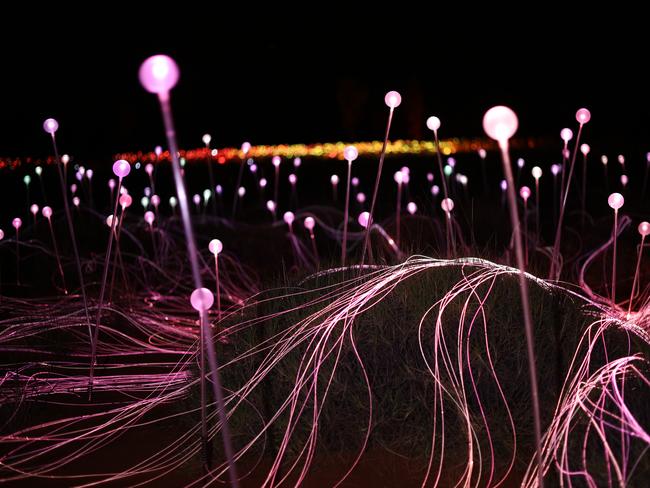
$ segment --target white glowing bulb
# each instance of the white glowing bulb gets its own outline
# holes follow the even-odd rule
[[[276,208],[276,205],[274,201],[272,200],[268,200],[266,205],[268,210],[272,212],[274,212]]]
[[[608,203],[611,208],[615,210],[619,209],[623,206],[624,202],[624,197],[619,193],[612,193],[608,198]]]
[[[211,253],[216,256],[221,253],[223,249],[223,245],[221,241],[218,239],[212,239],[209,243],[208,248]]]
[[[536,166],[532,168],[531,172],[533,177],[537,180],[542,176],[542,169],[538,166]]]
[[[338,175],[334,174],[333,174],[330,179],[331,184],[334,186],[338,185],[339,181],[339,179]]]
[[[450,198],[446,198],[442,200],[441,205],[442,209],[447,213],[449,213],[453,210],[454,206],[454,201]]]
[[[589,145],[585,143],[580,146],[580,150],[583,155],[586,156],[590,151],[590,147]]]
[[[209,145],[211,141],[211,135],[206,133],[202,137],[202,141],[206,146],[210,146]]]
[[[385,102],[386,104],[391,110],[397,107],[401,104],[401,95],[396,91],[389,91],[385,96]]]
[[[281,162],[281,158],[278,156],[274,156],[272,159],[272,163],[276,168],[280,166]]]
[[[412,215],[414,215],[417,211],[417,205],[413,202],[409,202],[407,205],[407,211]]]
[[[561,139],[566,143],[568,143],[573,137],[573,132],[570,128],[565,128],[561,130],[560,135]]]
[[[436,131],[440,128],[441,122],[439,118],[435,116],[432,116],[428,118],[426,122],[427,128],[435,132]]]
[[[504,143],[514,135],[518,127],[518,120],[516,114],[509,108],[505,106],[495,106],[487,111],[483,119],[483,126],[485,131],[490,138],[496,140],[500,143]]]

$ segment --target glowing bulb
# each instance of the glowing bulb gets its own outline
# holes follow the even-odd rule
[[[160,203],[160,197],[157,195],[155,194],[151,196],[151,203],[157,208]]]
[[[450,176],[451,175],[453,171],[453,167],[449,165],[445,165],[443,172],[446,176]]]
[[[337,186],[339,182],[339,178],[338,175],[334,174],[333,174],[330,179],[332,185]]]
[[[586,156],[590,151],[590,147],[589,145],[585,143],[580,146],[580,150],[583,155]]]
[[[536,180],[539,179],[542,175],[543,174],[542,169],[538,166],[534,166],[531,171],[532,175]]]
[[[200,312],[204,312],[210,309],[214,302],[214,298],[212,292],[206,288],[198,288],[193,291],[191,295],[190,300],[192,306],[195,310]]]
[[[531,195],[531,191],[529,187],[525,186],[523,186],[520,190],[520,196],[525,200],[527,200],[530,196]]]
[[[149,163],[145,165],[145,172],[150,176],[152,176],[153,172],[154,169],[153,164]]]
[[[628,183],[629,179],[627,175],[623,174],[622,176],[621,174],[620,180],[623,187],[626,187],[627,183]]]
[[[206,188],[203,192],[203,196],[204,202],[208,202],[212,194],[211,190],[207,189]],[[152,199],[153,201],[153,198]]]
[[[442,209],[447,213],[449,213],[453,210],[454,206],[454,201],[450,198],[446,198],[442,200],[441,205]]]
[[[307,230],[313,230],[315,226],[315,220],[311,217],[306,217],[304,221],[304,225]]]
[[[518,168],[523,168],[525,164],[525,160],[522,158],[518,158],[517,163]]]
[[[276,208],[276,205],[274,201],[272,200],[268,200],[266,205],[268,210],[271,212],[274,212]]]
[[[608,163],[608,157],[606,155],[602,155],[601,158],[601,162],[603,165],[607,165]]]
[[[111,190],[113,190],[115,187],[116,183],[114,179],[109,179],[108,181],[108,185]]]
[[[143,196],[140,202],[143,208],[146,209],[149,205],[149,199],[147,196]]]
[[[290,184],[295,185],[297,181],[297,178],[295,174],[290,174],[288,178]]]
[[[433,196],[437,196],[439,194],[440,190],[439,186],[437,185],[433,185],[431,188],[431,192]]]
[[[295,217],[293,213],[294,212],[288,211],[284,213],[283,218],[284,222],[288,225],[291,226],[295,218]]]
[[[401,95],[396,91],[389,91],[385,96],[385,102],[386,104],[391,110],[397,107],[401,104]]]
[[[106,225],[110,228],[114,227],[113,226],[113,219],[115,218],[115,224],[117,227],[118,219],[115,215],[115,217],[113,215],[109,215],[106,219]]]
[[[456,162],[455,158],[454,157],[450,157],[448,158],[447,159],[447,165],[451,167],[451,168],[455,168]]]
[[[414,215],[417,211],[417,205],[413,202],[409,202],[407,205],[407,211],[412,215]]]
[[[573,138],[573,134],[572,130],[568,128],[565,128],[561,130],[560,135],[561,139],[566,143],[567,143]]]
[[[301,165],[301,158],[299,157],[295,157],[293,161],[294,168],[299,168]]]
[[[216,157],[218,154],[218,150],[216,149],[212,149],[210,152],[210,153],[212,157]]]
[[[70,187],[71,193],[74,194],[75,194],[77,190],[77,186],[76,184],[72,184]]]
[[[43,126],[44,131],[52,135],[58,130],[59,125],[57,121],[53,118],[49,118],[44,121]]]
[[[241,198],[245,196],[246,190],[244,187],[239,187],[238,190],[238,196]]]
[[[426,174],[426,177],[428,182],[433,182],[434,178],[434,174],[430,172]]]
[[[77,171],[75,175],[76,179],[79,181],[81,181],[83,177],[84,176],[80,173],[82,172]]]
[[[201,202],[201,198],[200,195],[196,194],[193,195],[193,200],[194,204],[198,206]]]
[[[92,169],[88,169],[85,173],[85,174],[89,181],[90,180],[92,179],[94,173]]]
[[[266,187],[267,186],[267,182],[266,178],[261,178],[259,182],[259,185],[262,189]]]
[[[482,148],[481,147],[478,151],[479,156],[481,159],[485,159],[487,154],[486,150]]]
[[[585,108],[580,108],[576,113],[576,119],[581,125],[586,123],[590,121],[591,115],[589,110]]]
[[[12,220],[12,225],[17,231],[22,225],[22,219],[18,217],[17,217]]]
[[[428,118],[426,122],[427,128],[435,132],[436,131],[440,128],[441,122],[439,118],[435,116],[432,116]]]
[[[155,215],[154,212],[150,211],[146,211],[144,215],[144,219],[147,224],[152,225],[155,219]]]
[[[47,206],[45,206],[44,208],[43,206],[42,213],[43,217],[50,219],[53,213],[51,207]]]
[[[24,182],[28,187],[31,181],[31,177],[29,175],[25,175],[23,179]]]
[[[350,163],[358,158],[358,151],[356,147],[352,145],[350,145],[345,147],[344,152],[344,158]]]
[[[362,204],[365,202],[366,198],[365,194],[363,192],[359,192],[356,197],[358,203]]]
[[[155,55],[146,59],[142,64],[139,71],[139,78],[141,83],[146,90],[164,97],[168,94],[169,90],[175,86],[179,77],[179,70],[174,60],[168,56],[164,55]]]
[[[125,160],[117,160],[113,165],[113,173],[120,178],[126,177],[130,172],[130,164]]]
[[[61,162],[66,166],[70,159],[70,156],[67,154],[63,154],[61,157]]]
[[[624,202],[624,197],[619,193],[612,193],[608,198],[608,203],[611,208],[615,210],[617,210],[623,206]]]
[[[202,142],[207,146],[210,144],[211,140],[211,135],[206,133],[202,137]]]
[[[223,191],[223,187],[220,185],[216,185],[215,190],[215,192],[218,194],[216,195],[221,195]]]
[[[221,253],[223,249],[223,245],[221,241],[218,239],[213,239],[208,243],[208,248],[211,253],[216,256]]]
[[[618,155],[617,159],[620,164],[623,165],[624,165],[625,161],[625,157],[622,155]]]
[[[370,220],[370,216],[369,212],[365,211],[358,216],[358,222],[362,227],[367,228],[368,225]]]
[[[123,209],[128,208],[132,203],[132,197],[128,194],[122,194],[119,199],[119,203]]]
[[[79,197],[75,196],[72,200],[73,204],[75,207],[79,207],[80,203],[80,201]]]
[[[357,187],[359,184],[359,179],[358,177],[354,177],[351,179],[351,183],[353,187]]]
[[[516,114],[509,108],[505,106],[495,106],[487,111],[483,119],[483,128],[489,137],[501,143],[504,143],[514,135],[518,127],[518,120]]]
[[[39,210],[39,206],[37,204],[33,204],[30,207],[30,211],[35,217]]]
[[[40,166],[36,166],[35,168],[35,172],[37,176],[41,176],[42,172],[42,167]]]
[[[644,237],[650,234],[650,224],[646,221],[644,221],[639,224],[638,228],[638,232]]]
[[[0,239],[1,241],[4,237],[4,232],[1,228],[0,230]]]
[[[561,166],[557,164],[553,164],[551,167],[551,173],[555,176],[560,173],[561,169]]]
[[[280,166],[281,160],[282,159],[278,156],[274,156],[272,159],[272,163],[276,168]]]
[[[247,155],[251,148],[251,144],[248,142],[244,142],[241,147],[241,149],[245,156],[246,155]]]
[[[502,191],[506,191],[508,186],[506,180],[501,180],[500,185],[500,187]]]
[[[154,152],[158,158],[162,153],[162,147],[160,146],[155,146],[154,151]]]
[[[172,209],[174,209],[178,203],[176,197],[172,196],[169,199],[169,204]]]

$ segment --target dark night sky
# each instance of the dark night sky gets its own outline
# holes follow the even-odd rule
[[[181,147],[199,147],[202,133],[211,132],[215,146],[238,145],[245,140],[269,144],[382,138],[387,110],[382,97],[388,89],[401,91],[404,103],[396,115],[393,137],[428,137],[423,124],[428,115],[437,114],[442,120],[441,137],[482,135],[481,118],[485,110],[495,104],[509,104],[519,113],[521,135],[557,135],[563,126],[575,126],[574,111],[584,105],[593,112],[587,140],[650,148],[648,77],[634,45],[647,45],[641,32],[621,30],[604,37],[594,26],[579,39],[570,34],[574,29],[559,22],[558,28],[530,30],[528,25],[504,26],[492,42],[467,40],[469,26],[435,34],[431,29],[380,30],[349,34],[336,24],[327,31],[249,27],[235,30],[216,28],[166,36],[156,28],[112,32],[61,28],[55,36],[47,37],[47,50],[37,28],[28,44],[15,37],[0,46],[3,70],[0,80],[0,156],[43,156],[49,153],[49,143],[40,126],[48,115],[59,119],[62,150],[81,157],[107,158],[121,150],[147,150],[163,142],[162,126],[155,97],[143,91],[136,76],[139,65],[149,54],[170,53],[181,66],[181,81],[173,93],[173,104]],[[495,56],[496,47],[511,44],[501,59]]]

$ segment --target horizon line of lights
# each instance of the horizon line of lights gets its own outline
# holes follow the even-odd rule
[[[232,148],[213,148],[205,147],[179,151],[179,155],[186,163],[205,162],[209,159],[221,164],[234,161],[238,162],[245,158],[262,159],[278,156],[289,159],[294,158],[330,159],[344,160],[344,148],[349,145],[353,145],[357,148],[359,156],[375,156],[381,153],[383,141],[368,141],[370,142],[298,144],[264,145],[253,146],[245,153],[242,149]],[[454,154],[476,152],[480,149],[496,150],[497,146],[493,141],[486,138],[462,139],[458,137],[439,141],[441,153],[446,156]],[[403,140],[388,141],[386,155],[434,155],[436,152],[433,140]],[[131,163],[161,163],[170,161],[170,154],[168,150],[163,150],[158,154],[154,151],[146,152],[140,151],[115,154],[114,159],[124,159]],[[18,158],[0,158],[0,169],[16,169],[26,164],[37,165],[49,165],[55,163],[55,158],[51,156],[44,159],[28,157],[24,159]],[[543,145],[543,138],[520,138],[512,141],[511,146],[516,149],[532,149]]]

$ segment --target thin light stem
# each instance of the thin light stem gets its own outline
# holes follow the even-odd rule
[[[346,192],[344,212],[343,230],[342,247],[341,263],[341,267],[345,267],[346,256],[347,250],[347,235],[348,231],[349,211],[350,190],[351,170],[352,162],[348,161],[347,175],[346,186]]]

